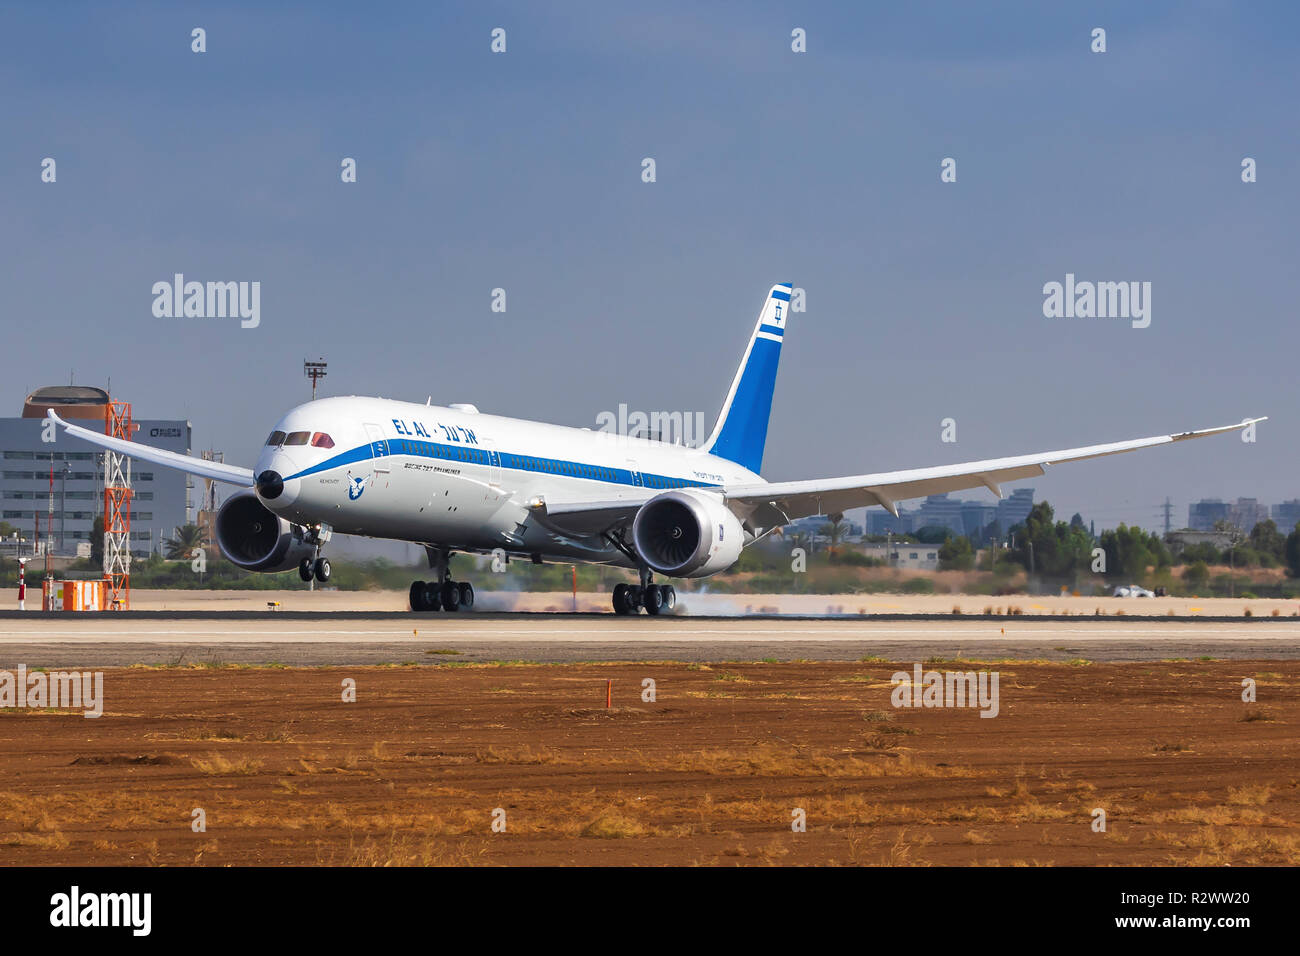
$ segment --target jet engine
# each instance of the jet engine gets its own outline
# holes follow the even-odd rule
[[[632,537],[636,552],[655,571],[675,577],[702,577],[724,570],[736,561],[745,543],[745,536],[740,521],[716,496],[689,490],[675,490],[662,493],[647,501],[638,511],[633,522]]]
[[[315,548],[303,538],[303,529],[274,514],[265,507],[252,490],[237,492],[226,500],[218,511],[215,522],[215,533],[218,545],[227,559],[247,571],[276,572],[296,568],[304,558],[314,558]]]

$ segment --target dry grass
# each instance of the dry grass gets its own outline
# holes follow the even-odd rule
[[[263,761],[245,757],[240,757],[233,760],[227,758],[220,754],[214,754],[208,758],[193,758],[191,762],[195,769],[206,776],[231,775],[247,775],[257,773],[263,765]]]
[[[1229,788],[1228,803],[1237,806],[1264,806],[1274,793],[1274,788],[1264,784],[1249,784],[1238,787]]]
[[[791,749],[768,744],[762,744],[749,749],[721,749],[682,753],[664,760],[653,760],[644,770],[671,770],[681,772],[701,772],[713,775],[730,775],[800,777],[851,777],[869,779],[884,777],[950,777],[966,775],[968,771],[958,767],[939,767],[919,760],[906,753],[887,759],[865,759],[850,755]]]
[[[441,839],[435,834],[400,835],[392,830],[386,838],[364,837],[359,843],[354,836],[350,837],[345,851],[320,859],[322,864],[363,867],[460,866],[469,866],[481,863],[489,848],[485,840],[465,840],[449,841]]]
[[[0,841],[0,846],[30,847],[49,850],[65,850],[70,844],[69,840],[61,831],[55,830],[48,833],[31,833],[25,832],[7,835]]]
[[[588,823],[581,831],[581,836],[605,839],[635,837],[645,835],[646,829],[640,823],[615,811],[606,810]]]
[[[1174,849],[1197,851],[1190,859],[1186,854],[1170,854],[1171,861],[1197,866],[1253,865],[1268,864],[1295,865],[1300,862],[1300,836],[1282,835],[1237,828],[1225,831],[1210,825],[1200,827],[1188,833],[1157,831],[1149,834],[1144,842],[1155,842]]]
[[[539,765],[565,762],[555,750],[545,746],[541,746],[535,749],[527,745],[521,747],[505,748],[489,747],[475,754],[475,760],[480,763],[489,764]]]

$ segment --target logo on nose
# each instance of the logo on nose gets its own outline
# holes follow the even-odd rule
[[[363,493],[370,476],[353,476],[350,471],[346,474],[349,480],[348,495],[351,500],[357,500]]]

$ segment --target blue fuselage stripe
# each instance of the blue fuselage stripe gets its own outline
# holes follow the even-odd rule
[[[504,469],[553,475],[615,484],[667,489],[697,487],[718,487],[717,483],[649,473],[567,460],[500,452],[496,456],[498,466]],[[490,452],[481,448],[406,439],[388,439],[356,447],[289,476],[285,480],[304,477],[372,458],[404,456],[491,466]]]

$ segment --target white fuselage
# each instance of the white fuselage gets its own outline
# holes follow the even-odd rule
[[[574,537],[551,530],[536,519],[529,505],[540,498],[549,501],[610,501],[678,487],[717,488],[763,481],[759,476],[733,462],[696,449],[602,432],[489,415],[467,410],[365,397],[337,397],[306,403],[285,414],[272,435],[311,435],[305,444],[266,444],[259,455],[254,475],[273,470],[284,478],[283,492],[263,503],[282,518],[303,525],[324,524],[341,533],[416,542],[470,552],[492,552],[632,566],[619,549],[600,536]],[[331,448],[310,444],[321,434],[328,436]]]

